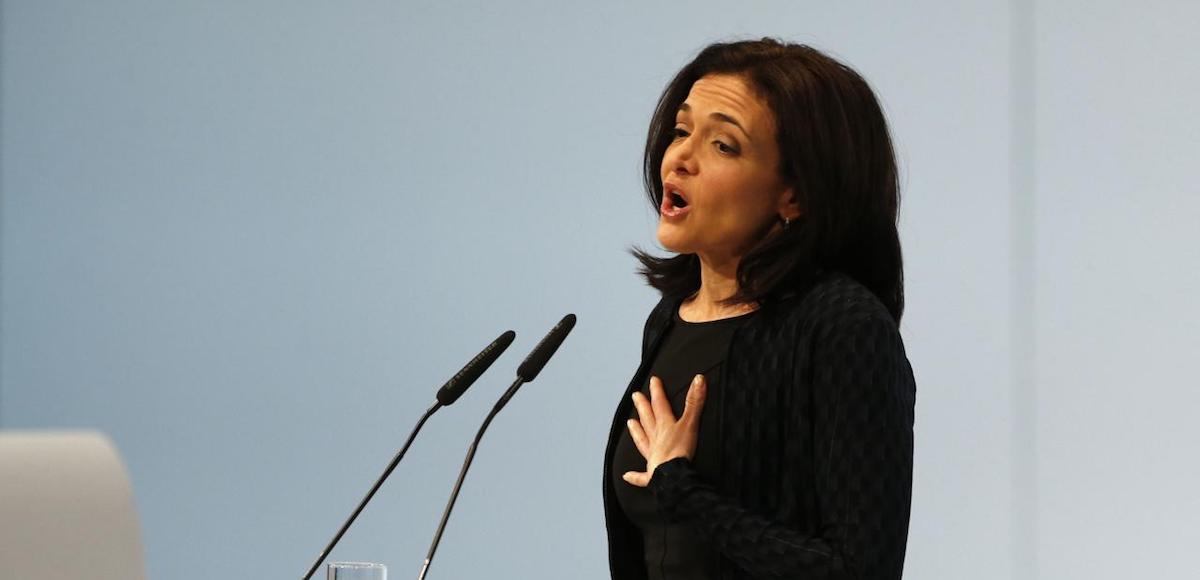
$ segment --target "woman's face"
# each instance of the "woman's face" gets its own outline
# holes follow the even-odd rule
[[[663,198],[657,235],[660,243],[667,249],[680,254],[695,253],[708,260],[724,261],[739,258],[775,225],[779,216],[794,218],[799,214],[791,189],[781,180],[779,168],[780,159],[773,114],[741,77],[721,74],[705,76],[695,82],[676,116],[675,137],[666,150],[661,167]]]

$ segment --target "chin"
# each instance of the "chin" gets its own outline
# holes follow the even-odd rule
[[[664,225],[660,225],[657,232],[657,238],[660,245],[667,250],[679,254],[684,254],[693,253],[691,246],[676,228]]]

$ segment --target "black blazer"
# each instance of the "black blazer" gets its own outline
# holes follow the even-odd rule
[[[723,391],[722,421],[726,436],[721,452],[724,470],[719,481],[702,481],[685,457],[659,465],[648,486],[668,521],[690,525],[722,553],[722,579],[900,579],[902,574],[911,504],[915,383],[898,329],[886,308],[866,287],[842,273],[826,275],[803,292],[787,295],[765,304],[735,330],[719,384]],[[641,385],[682,298],[665,296],[649,315],[644,330],[641,363],[616,409],[605,452],[603,490],[611,573],[614,580],[639,580],[647,577],[640,534],[625,516],[616,500],[610,472],[615,443],[630,411],[630,393]]]

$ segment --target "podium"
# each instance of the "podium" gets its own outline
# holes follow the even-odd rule
[[[130,482],[115,446],[105,435],[96,432],[0,431],[0,560],[3,578],[36,578],[42,580],[145,580],[145,569],[138,522]]]

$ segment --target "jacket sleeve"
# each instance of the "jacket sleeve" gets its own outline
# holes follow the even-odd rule
[[[788,578],[819,579],[893,580],[901,578],[906,544],[911,501],[912,433],[915,386],[899,334],[891,319],[872,313],[834,324],[814,348],[812,406],[815,486],[821,519],[816,533],[805,533],[747,509],[702,480],[686,458],[678,458],[657,466],[649,485],[666,519],[694,527],[750,576],[763,580]]]

